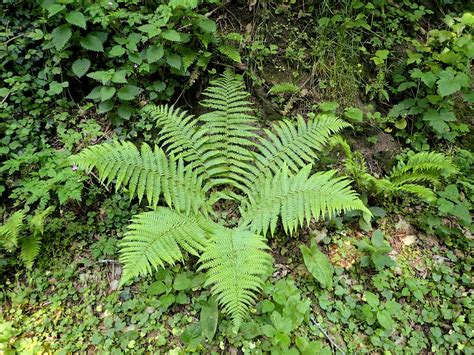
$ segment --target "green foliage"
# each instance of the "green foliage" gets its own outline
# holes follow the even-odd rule
[[[350,181],[343,178],[335,178],[335,170],[316,174],[310,176],[311,166],[307,165],[296,174],[290,174],[288,168],[284,168],[273,176],[261,179],[249,196],[248,200],[243,202],[242,213],[244,223],[249,225],[250,229],[259,233],[267,234],[269,228],[273,236],[280,218],[286,233],[292,234],[299,228],[303,226],[305,221],[308,225],[312,218],[317,219],[324,218],[325,214],[330,218],[341,212],[356,210],[363,212],[369,221],[371,214],[349,185]]]
[[[173,265],[175,262],[184,259],[180,249],[186,250],[190,254],[196,255],[205,250],[209,242],[207,233],[200,226],[199,218],[188,215],[183,215],[173,210],[165,208],[158,208],[154,211],[139,214],[134,216],[123,241],[120,244],[121,260],[124,264],[124,268],[122,278],[122,284],[139,275],[145,275],[150,273],[167,263]]]
[[[41,239],[44,232],[45,218],[55,209],[52,206],[42,211],[36,211],[34,215],[30,218],[26,227],[24,221],[26,214],[24,211],[15,211],[0,227],[0,247],[4,249],[9,253],[13,253],[20,246],[20,258],[27,268],[32,268],[33,263],[39,254],[41,243]],[[26,229],[29,231],[23,231]]]
[[[323,288],[332,289],[333,285],[333,277],[334,269],[332,265],[329,261],[325,254],[320,251],[315,240],[311,240],[311,247],[309,248],[302,244],[300,247],[306,267],[313,277],[320,283]]]
[[[451,159],[443,154],[435,152],[422,152],[409,155],[406,161],[401,160],[394,166],[389,174],[384,178],[378,178],[368,173],[366,163],[363,155],[358,152],[353,153],[345,140],[340,137],[333,137],[332,143],[341,145],[346,156],[345,167],[345,172],[354,179],[361,189],[366,189],[373,192],[377,195],[383,195],[386,197],[396,197],[405,194],[409,194],[414,195],[428,202],[434,202],[436,199],[436,195],[433,189],[423,185],[429,184],[435,188],[440,185],[443,177],[447,178],[459,171]]]
[[[331,134],[347,126],[343,121],[324,115],[306,123],[299,117],[296,128],[286,121],[275,126],[276,135],[269,130],[265,132],[270,139],[259,137],[242,79],[227,71],[206,90],[203,106],[212,110],[196,118],[177,109],[166,107],[149,107],[144,111],[156,119],[156,123],[163,133],[159,141],[165,147],[152,149],[144,143],[139,151],[132,143],[106,143],[89,147],[72,159],[86,172],[96,168],[102,182],[115,182],[116,186],[128,188],[131,198],[136,194],[140,200],[145,194],[149,204],[156,210],[135,216],[121,245],[121,259],[124,264],[123,284],[135,276],[147,274],[165,263],[172,265],[182,258],[180,248],[194,255],[200,255],[201,267],[208,269],[206,285],[212,285],[211,290],[225,310],[230,314],[237,328],[241,323],[269,271],[270,258],[260,233],[266,234],[269,227],[274,233],[280,214],[284,230],[290,234],[312,218],[318,219],[351,210],[361,210],[368,219],[371,214],[350,187],[348,180],[334,177],[334,171],[310,175],[311,166],[304,163],[312,160]],[[210,206],[223,198],[241,201],[242,229],[230,229],[219,227],[206,217],[210,211]],[[221,185],[247,192],[249,196],[243,197],[231,191],[211,194],[211,189]],[[162,196],[171,209],[156,207]],[[255,153],[249,148],[258,146],[254,141],[261,142]],[[276,169],[286,163],[290,168]]]
[[[221,53],[225,57],[240,63],[240,57],[236,48],[217,33],[216,23],[206,13],[208,4],[215,1],[205,1],[188,6],[185,2],[172,3],[102,2],[92,3],[83,0],[68,2],[48,1],[19,4],[10,1],[6,2],[5,17],[1,20],[7,30],[0,34],[0,56],[5,72],[3,89],[9,94],[2,102],[10,112],[28,112],[27,106],[47,108],[48,103],[54,102],[68,95],[81,100],[85,97],[97,103],[97,113],[111,113],[118,120],[129,119],[136,108],[134,100],[140,97],[147,100],[170,98],[176,89],[183,85],[183,79],[195,71],[200,72],[205,70],[215,51]],[[108,73],[110,79],[96,81],[94,73]],[[61,105],[72,106],[64,99]]]
[[[404,73],[394,76],[394,83],[399,86],[393,89],[395,93],[406,97],[393,107],[389,113],[389,118],[396,118],[400,122],[410,120],[410,125],[407,129],[405,124],[396,124],[402,134],[405,130],[415,128],[420,131],[427,128],[434,133],[437,138],[444,139],[452,142],[455,138],[468,132],[469,128],[459,115],[460,111],[455,109],[456,104],[469,105],[473,102],[470,94],[471,82],[470,63],[474,55],[471,44],[472,38],[470,31],[472,24],[472,14],[467,13],[462,17],[452,17],[448,15],[443,19],[448,29],[437,29],[431,30],[425,43],[412,40],[415,51],[407,50],[406,68]],[[404,135],[419,149],[419,142],[405,133]]]
[[[201,264],[200,269],[208,269],[207,274],[206,286],[211,285],[211,292],[216,295],[219,302],[225,311],[231,315],[237,330],[248,312],[248,308],[252,305],[257,294],[263,286],[263,278],[269,274],[272,266],[272,257],[266,252],[268,248],[264,238],[259,235],[240,229],[231,230],[223,228],[222,234],[214,235],[209,246],[205,250],[200,259]]]
[[[361,259],[361,266],[374,266],[377,270],[381,270],[385,267],[390,267],[395,265],[394,261],[387,255],[392,249],[389,243],[384,239],[384,235],[379,229],[373,232],[370,241],[366,239],[359,241],[354,242],[360,251],[367,255]]]

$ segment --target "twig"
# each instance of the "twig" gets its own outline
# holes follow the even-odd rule
[[[314,322],[312,323],[318,327],[318,328],[324,335],[329,341],[333,347],[334,347],[338,350],[344,355],[345,355],[345,353],[342,349],[342,348],[338,346],[335,342],[315,319],[314,316],[311,316],[311,321]]]

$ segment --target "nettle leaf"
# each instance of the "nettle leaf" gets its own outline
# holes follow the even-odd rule
[[[73,25],[86,29],[86,19],[84,15],[81,12],[77,11],[73,11],[67,14],[66,14],[65,18],[67,22]]]
[[[443,97],[450,95],[458,91],[463,87],[467,87],[469,84],[469,78],[466,74],[461,72],[457,72],[451,68],[447,68],[447,69],[440,72],[439,77],[440,78],[437,83],[438,87],[438,93]]]
[[[48,18],[50,18],[52,17],[66,8],[66,6],[61,4],[52,4],[46,7],[46,8],[48,12]]]
[[[48,95],[56,95],[62,93],[63,89],[69,86],[69,82],[64,82],[60,83],[56,81],[54,81],[49,84],[49,89],[47,92]]]
[[[114,95],[116,91],[116,90],[114,87],[104,86],[101,89],[101,94],[100,92],[101,97],[101,101],[106,101],[112,98]]]
[[[146,58],[149,63],[153,63],[156,62],[162,58],[164,54],[164,50],[162,46],[160,45],[153,45],[149,47],[146,52]]]
[[[112,82],[117,83],[127,83],[126,74],[127,76],[128,72],[127,70],[120,70],[116,72],[115,72],[112,77]]]
[[[198,19],[197,24],[199,28],[205,32],[210,33],[215,33],[217,29],[216,27],[216,23],[214,21],[207,18],[203,16],[203,18]]]
[[[104,85],[108,83],[113,77],[114,73],[114,71],[112,68],[111,70],[105,71],[98,71],[87,74],[88,77],[101,82]]]
[[[82,59],[78,59],[73,63],[72,68],[73,73],[79,78],[85,75],[90,68],[91,64],[91,63],[88,59],[84,58]]]
[[[109,50],[108,56],[111,57],[118,57],[124,55],[126,51],[123,47],[119,45],[114,45],[110,51]]]
[[[333,285],[333,277],[334,269],[332,265],[329,261],[325,254],[320,251],[315,240],[312,240],[310,249],[304,245],[300,245],[300,249],[303,255],[304,262],[308,270],[313,276],[321,285],[324,288],[331,289]]]
[[[126,104],[122,104],[117,111],[117,113],[121,118],[125,119],[129,119],[131,116],[133,112],[133,109],[129,105],[125,103]]]
[[[176,69],[179,70],[182,68],[182,60],[180,56],[176,54],[171,54],[173,55],[168,55],[166,59],[167,64]]]
[[[80,40],[80,44],[83,48],[87,50],[99,52],[103,52],[104,50],[103,45],[101,41],[97,36],[89,34],[88,36]]]
[[[97,86],[99,87],[95,87],[86,97],[88,99],[95,100],[100,99],[101,95],[101,92],[102,86]]]
[[[64,47],[70,39],[72,35],[72,31],[68,25],[61,25],[53,30],[51,36],[52,34],[52,42],[54,46],[57,50],[60,50],[64,48]]]
[[[132,100],[138,95],[142,92],[142,89],[136,86],[132,85],[128,84],[130,85],[126,85],[119,90],[117,94],[118,97],[123,100]]]
[[[108,101],[101,102],[98,107],[97,112],[100,114],[108,112],[112,110],[114,106],[114,104],[112,100],[108,100]]]
[[[145,24],[147,25],[143,25],[138,28],[140,31],[145,32],[148,36],[150,38],[154,37],[160,34],[161,33],[161,29],[154,24]]]
[[[161,33],[161,37],[167,40],[176,42],[180,42],[182,41],[180,33],[174,30],[170,29],[171,30],[167,30]]]

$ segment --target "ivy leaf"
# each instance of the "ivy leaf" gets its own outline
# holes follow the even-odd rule
[[[98,37],[90,34],[88,36],[80,40],[80,44],[83,48],[87,50],[99,52],[103,52],[104,51],[102,42],[101,41]]]
[[[142,92],[142,89],[136,86],[130,84],[123,87],[118,91],[117,95],[120,99],[125,100],[131,100],[133,99]]]
[[[181,42],[181,37],[180,33],[176,31],[171,29],[172,30],[167,30],[161,33],[162,38],[166,39],[167,40],[177,42]]]
[[[465,73],[457,72],[451,68],[447,68],[447,69],[440,72],[439,77],[440,78],[437,83],[438,87],[438,93],[443,97],[450,95],[458,91],[463,87],[468,86],[469,79]]]
[[[303,255],[304,262],[308,270],[313,276],[321,285],[324,288],[331,289],[333,285],[333,278],[334,269],[325,254],[320,251],[314,239],[311,243],[311,247],[309,248],[304,245],[300,245],[300,249]]]
[[[84,16],[81,12],[77,11],[73,11],[67,14],[66,14],[65,18],[67,22],[73,25],[86,29],[86,20]]]
[[[73,63],[72,68],[73,73],[79,78],[85,75],[90,68],[91,64],[91,63],[88,59],[84,58],[82,59],[78,59]]]
[[[163,47],[160,45],[153,45],[149,47],[146,52],[146,57],[149,63],[153,63],[159,60],[163,57],[164,53]]]
[[[52,34],[52,42],[54,46],[57,50],[59,50],[63,49],[66,44],[70,39],[72,35],[72,31],[68,25],[61,25],[53,30],[51,36]]]
[[[116,91],[117,90],[113,87],[107,86],[103,86],[101,89],[100,96],[101,94],[101,101],[106,101],[112,98],[114,95]]]

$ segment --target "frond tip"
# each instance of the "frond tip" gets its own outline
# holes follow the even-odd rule
[[[165,207],[159,207],[155,211],[145,212],[134,216],[126,234],[120,245],[120,259],[124,266],[121,282],[122,284],[136,276],[149,274],[160,267],[164,267],[165,263],[173,265],[175,262],[183,259],[182,249],[194,255],[204,250],[208,242],[207,233],[200,223],[201,218],[193,215],[186,215]]]
[[[238,328],[248,312],[248,307],[254,303],[257,294],[261,289],[265,278],[271,273],[272,257],[266,252],[268,248],[263,237],[241,229],[227,229],[222,227],[219,235],[215,235],[200,259],[201,269],[207,269],[207,279],[205,285],[212,285],[211,292],[216,296],[223,309],[231,315],[236,328]]]

